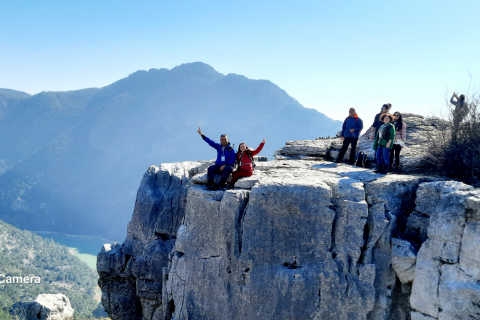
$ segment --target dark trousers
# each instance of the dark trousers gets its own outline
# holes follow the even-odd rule
[[[220,171],[219,170],[222,165],[218,165],[216,164],[214,165],[213,165],[208,168],[207,179],[208,183],[214,183],[215,174],[217,173],[221,174],[221,178],[220,183],[221,186],[225,184],[229,176],[232,172],[234,167],[226,165],[221,173]]]
[[[349,137],[345,137],[343,141],[343,144],[338,157],[337,161],[342,161],[345,154],[347,150],[349,145],[351,144],[351,150],[350,154],[349,163],[353,163],[355,158],[355,152],[358,140],[358,138]]]
[[[394,156],[395,158],[395,165],[397,165],[398,166],[400,161],[399,160],[401,149],[401,145],[397,144],[394,144],[392,149],[390,150],[389,163],[391,165],[393,164]]]

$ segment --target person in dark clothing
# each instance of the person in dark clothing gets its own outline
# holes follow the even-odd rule
[[[210,190],[217,190],[225,187],[226,182],[229,176],[232,172],[235,163],[236,151],[229,143],[228,138],[226,134],[222,134],[220,138],[220,144],[214,142],[204,135],[199,126],[198,132],[205,141],[212,147],[217,150],[217,158],[215,164],[208,168],[207,179],[207,185]],[[216,173],[221,174],[221,179],[218,186],[214,182],[214,178]]]
[[[392,106],[393,105],[389,103],[382,105],[381,111],[380,113],[376,115],[373,123],[371,127],[371,132],[370,139],[373,140],[377,137],[378,131],[379,129],[384,123],[380,118],[382,115],[388,113]]]
[[[362,120],[358,116],[354,108],[349,108],[349,116],[345,120],[343,124],[342,130],[341,137],[343,144],[337,159],[335,162],[338,163],[342,162],[344,156],[350,144],[351,144],[351,150],[348,164],[354,164],[355,151],[360,133],[363,128],[363,124]]]
[[[465,117],[467,115],[468,111],[467,105],[465,101],[465,95],[462,94],[459,96],[454,92],[450,100],[451,104],[455,105],[455,109],[453,111],[453,134],[456,134],[459,126]],[[453,99],[456,98],[456,101]]]
[[[394,120],[392,123],[395,127],[395,133],[396,133],[394,142],[393,147],[390,151],[389,167],[388,172],[402,173],[400,165],[400,153],[405,144],[406,138],[406,133],[407,127],[403,120],[401,113],[397,111],[394,114]],[[395,166],[393,163],[395,157]]]

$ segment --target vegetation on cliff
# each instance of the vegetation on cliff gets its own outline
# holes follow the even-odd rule
[[[427,155],[426,160],[433,168],[440,171],[448,177],[457,178],[469,184],[479,185],[480,167],[480,92],[474,93],[467,96],[464,108],[456,108],[447,101],[448,117],[448,121],[443,123],[439,135],[430,141],[429,148],[432,151]]]

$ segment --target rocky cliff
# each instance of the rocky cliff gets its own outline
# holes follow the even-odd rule
[[[479,319],[480,312],[480,191],[462,183],[421,175],[378,175],[367,169],[313,160],[275,160],[268,162],[259,162],[254,176],[239,181],[234,190],[210,192],[205,189],[205,175],[209,162],[185,162],[151,166],[143,176],[125,243],[104,246],[98,256],[98,267],[103,305],[113,320],[202,319],[346,319],[415,319]]]

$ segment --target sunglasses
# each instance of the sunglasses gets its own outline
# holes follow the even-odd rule
[[[398,114],[394,114],[394,116],[398,117],[399,115]]]

